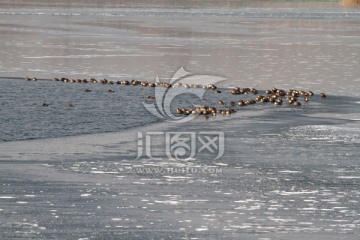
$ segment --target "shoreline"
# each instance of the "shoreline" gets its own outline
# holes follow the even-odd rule
[[[184,1],[160,0],[151,0],[143,1],[145,0],[135,1],[125,0],[121,1],[111,0],[105,2],[98,0],[68,2],[60,1],[62,0],[48,2],[44,0],[38,0],[30,2],[23,1],[0,3],[0,9],[13,8],[20,8],[25,7],[37,9],[46,8],[87,8],[91,9],[102,8],[139,8],[143,7],[145,8],[149,7],[160,8],[181,8],[185,9],[215,7],[227,8],[246,7],[298,7],[325,7],[341,6],[338,1],[288,1],[284,0],[262,1],[241,1],[231,0],[219,2],[215,0],[207,1],[200,1],[196,0]]]

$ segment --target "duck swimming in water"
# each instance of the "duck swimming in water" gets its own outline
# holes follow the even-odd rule
[[[320,93],[320,97],[322,98],[326,98],[326,97],[325,93]]]
[[[217,86],[213,84],[209,84],[208,87],[210,89],[216,90],[217,88]]]
[[[102,79],[98,82],[101,84],[106,84],[107,82],[107,80],[106,79]]]
[[[247,104],[243,101],[245,100],[240,100],[238,103],[239,106],[245,106]]]
[[[48,107],[49,105],[44,101],[45,102],[41,105],[44,107]]]
[[[218,103],[218,105],[223,106],[225,105],[225,102],[221,100],[219,100]]]
[[[68,106],[70,108],[74,107],[74,105],[71,101],[70,103],[69,101]]]
[[[183,114],[184,111],[180,108],[177,108],[176,113],[179,114]]]

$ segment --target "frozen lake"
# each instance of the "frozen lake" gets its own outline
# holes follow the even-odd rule
[[[108,1],[106,8],[96,8],[96,1],[73,3],[41,4],[0,4],[0,186],[0,239],[260,239],[359,239],[360,148],[360,10],[356,8],[342,8],[334,4],[238,3],[232,2],[219,6],[212,4],[185,4],[139,3],[131,6]],[[225,78],[219,85],[221,92],[208,91],[201,101],[186,95],[176,101],[179,106],[194,103],[216,105],[220,99],[227,102],[257,97],[253,95],[232,95],[227,92],[233,87],[256,87],[262,95],[266,89],[276,88],[310,90],[315,93],[310,102],[299,107],[289,105],[257,104],[244,107],[236,106],[236,114],[211,117],[198,116],[190,122],[178,123],[161,120],[146,110],[143,104],[153,102],[146,97],[154,94],[155,89],[136,86],[68,83],[48,81],[54,77],[106,79],[116,81],[135,79],[142,81],[155,81],[156,76],[167,82],[181,66],[191,73]],[[179,132],[202,133],[211,131],[224,132],[224,154],[218,159],[206,152],[187,159],[169,159],[165,152],[164,138],[157,138],[151,149],[157,159],[138,158],[139,134]],[[22,76],[37,77],[40,81],[23,81]],[[326,100],[318,96],[322,91],[327,94]],[[68,102],[73,102],[75,107],[67,107]],[[50,105],[42,107],[44,100]]]

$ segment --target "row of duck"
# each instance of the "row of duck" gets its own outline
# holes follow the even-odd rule
[[[183,108],[177,108],[176,113],[186,115],[194,114],[205,115],[210,115],[215,116],[218,114],[225,114],[227,115],[235,113],[236,111],[234,107],[237,105],[241,107],[256,104],[257,102],[264,103],[272,103],[275,105],[282,105],[284,101],[291,105],[296,106],[300,106],[303,104],[298,100],[302,97],[305,104],[306,104],[310,101],[310,97],[314,96],[313,91],[308,91],[289,89],[291,90],[286,91],[282,89],[273,88],[273,89],[265,91],[266,96],[261,95],[257,95],[256,99],[240,100],[238,102],[230,101],[228,105],[224,100],[219,100],[218,103],[219,107],[229,106],[225,109],[218,109],[214,106],[210,106],[202,105],[201,107],[197,107],[189,109]],[[235,95],[244,94],[249,94],[251,93],[255,95],[258,94],[258,90],[254,88],[242,88],[236,87],[229,90],[230,93]],[[320,93],[320,98],[326,98],[325,93]]]
[[[298,106],[303,105],[299,101],[297,97],[293,96],[288,96],[284,99],[277,96],[267,96],[257,95],[256,100],[252,99],[244,100],[239,100],[238,102],[232,101],[227,104],[224,100],[219,100],[218,103],[219,107],[224,107],[229,106],[225,109],[218,109],[214,106],[210,106],[202,105],[201,107],[197,107],[189,109],[183,108],[177,108],[176,113],[186,115],[194,114],[207,115],[211,115],[215,116],[218,114],[231,114],[236,112],[235,107],[237,105],[241,107],[256,104],[257,102],[266,103],[266,102],[271,103],[275,105],[282,105],[286,101],[289,105]],[[304,96],[304,101],[306,104],[309,100],[309,96]]]
[[[220,114],[231,114],[236,112],[237,111],[233,108],[225,109],[217,109],[217,108],[213,106],[209,106],[203,105],[202,106],[193,108],[191,109],[181,108],[177,108],[176,112],[177,114],[188,115],[192,114],[201,115],[210,115],[215,116],[219,113]]]
[[[112,85],[116,84],[120,85],[132,85],[136,86],[137,85],[145,87],[159,87],[157,86],[168,88],[174,87],[195,88],[206,88],[214,90],[218,88],[213,84],[204,85],[192,84],[182,83],[178,82],[174,84],[172,84],[165,82],[153,82],[133,80],[129,80],[115,81],[104,79],[98,80],[94,78],[86,79],[80,79],[58,78],[53,78],[53,81],[57,82],[72,83],[95,83]],[[31,78],[27,76],[24,80],[31,81],[36,81],[39,80],[35,77]]]
[[[310,101],[311,97],[315,95],[313,91],[308,91],[292,89],[285,91],[284,89],[274,88],[264,91],[264,95],[260,95],[258,90],[254,88],[243,88],[235,87],[227,91],[233,95],[245,95],[250,94],[257,95],[255,99],[239,100],[238,102],[232,101],[227,104],[224,100],[218,100],[218,105],[221,107],[229,107],[226,109],[219,110],[214,106],[210,107],[206,106],[190,109],[178,108],[176,112],[178,114],[186,114],[184,115],[192,114],[215,115],[218,113],[231,114],[237,111],[234,108],[237,104],[239,107],[251,105],[258,103],[272,103],[275,105],[283,105],[284,102],[294,106],[301,106],[302,104],[306,104]],[[97,80],[93,78],[88,79],[78,79],[58,78],[54,78],[52,81],[68,83],[66,82],[79,83],[92,83],[107,84],[111,85],[115,84],[130,85],[136,85],[146,87],[162,87],[169,88],[173,87],[196,88],[204,88],[213,90],[217,93],[222,93],[215,84],[199,85],[183,83],[178,82],[172,85],[172,84],[164,82],[153,82],[133,80],[109,81],[106,79]],[[26,77],[25,79],[29,81],[37,81],[37,78],[33,77],[33,78]],[[326,98],[325,92],[318,95],[322,98]],[[147,96],[147,99],[152,100],[156,98],[155,96]],[[114,90],[108,88],[107,92],[114,92]],[[84,92],[91,92],[91,89],[85,89]],[[302,98],[303,103],[300,102]]]
[[[173,87],[196,88],[204,88],[216,90],[217,86],[214,84],[203,85],[182,83],[177,81],[174,85],[166,82],[150,82],[146,81],[130,80],[114,81],[105,79],[97,80],[94,78],[90,78],[89,80],[85,79],[79,79],[59,78],[53,78],[53,81],[60,81],[65,83],[69,82],[76,83],[96,83],[114,85],[112,84],[133,85],[138,85],[142,86],[155,87],[159,86],[169,88]],[[268,94],[272,94],[278,96],[282,96],[291,95],[298,98],[299,95],[307,97],[308,96],[312,96],[315,94],[311,91],[305,91],[291,90],[286,91],[282,89],[273,88],[272,90],[266,90],[265,93]],[[258,93],[258,90],[254,88],[242,88],[236,87],[230,90],[231,94],[239,95],[240,94],[247,94],[251,93],[255,95]],[[24,80],[31,81],[36,81],[39,80],[35,77],[31,78],[27,76]],[[323,93],[320,93],[320,97],[324,98],[327,96]],[[220,93],[222,91],[218,90],[216,91]]]

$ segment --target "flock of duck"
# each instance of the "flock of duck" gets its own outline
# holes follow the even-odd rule
[[[192,109],[178,108],[176,112],[178,114],[185,114],[183,115],[196,114],[210,115],[216,116],[217,113],[224,114],[231,114],[236,112],[235,107],[237,105],[241,107],[256,104],[257,102],[264,103],[272,103],[275,105],[281,105],[286,101],[289,105],[296,106],[300,106],[302,105],[299,99],[302,98],[305,104],[310,101],[310,97],[315,95],[312,91],[302,91],[290,89],[287,93],[285,90],[281,89],[274,88],[271,90],[266,90],[265,93],[267,95],[258,95],[258,90],[254,88],[239,88],[237,87],[230,90],[230,93],[235,95],[246,94],[250,94],[257,95],[255,99],[239,100],[238,102],[232,101],[229,104],[230,107],[226,109],[218,109],[214,106],[209,107],[209,106],[204,105]],[[227,105],[225,101],[219,99],[218,104],[219,106],[224,107]],[[320,93],[320,98],[326,98],[325,93]]]
[[[246,100],[231,101],[227,104],[224,100],[218,100],[218,107],[203,105],[188,109],[186,108],[177,108],[175,113],[183,115],[195,114],[204,115],[211,115],[215,116],[218,114],[231,114],[236,112],[235,105],[242,107],[259,103],[270,103],[277,106],[285,104],[285,103],[291,106],[299,107],[303,104],[307,104],[314,95],[313,91],[307,91],[291,89],[287,91],[282,89],[274,88],[264,91],[262,95],[256,88],[242,88],[236,87],[229,90],[229,93],[233,95],[256,95],[255,99],[250,98]],[[113,84],[138,86],[147,87],[156,87],[173,88],[177,87],[190,88],[201,88],[213,90],[216,93],[222,93],[215,84],[202,85],[188,84],[179,82],[172,84],[165,82],[153,82],[133,80],[111,81],[106,79],[96,80],[95,78],[85,79],[52,78],[54,82],[74,83],[85,83],[115,85]],[[25,80],[30,81],[37,81],[38,79],[34,77],[33,78],[25,77]],[[154,100],[156,96],[147,96],[147,99]],[[325,93],[320,93],[320,98],[326,98]],[[74,107],[74,103],[69,102],[67,107]],[[109,88],[106,92],[112,93],[115,91]],[[83,92],[91,92],[91,89],[87,88]],[[45,101],[42,106],[47,107],[48,105]],[[302,98],[303,103],[300,102]]]

